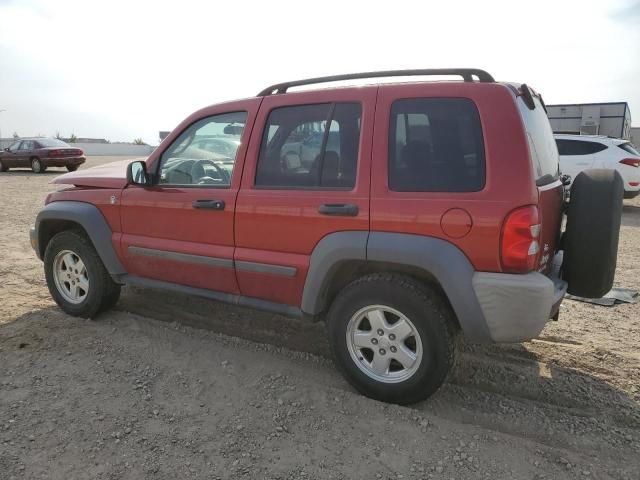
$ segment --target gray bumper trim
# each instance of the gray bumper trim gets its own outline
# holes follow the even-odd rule
[[[566,291],[566,282],[556,278],[552,279],[542,274],[535,272],[524,274],[508,274],[481,272],[476,272],[473,276],[473,287],[482,310],[492,340],[496,342],[518,342],[536,338],[559,306]]]

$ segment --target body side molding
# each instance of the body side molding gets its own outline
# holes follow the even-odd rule
[[[173,291],[184,294],[197,296],[244,307],[253,308],[293,318],[306,318],[302,311],[297,307],[268,301],[256,298],[233,294],[172,283],[151,279],[128,275],[124,275],[121,280],[124,284],[139,287]]]

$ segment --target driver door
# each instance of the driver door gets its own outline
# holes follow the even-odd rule
[[[6,167],[11,168],[21,167],[25,166],[20,161],[21,157],[20,153],[20,147],[23,141],[15,141],[2,156],[3,163]]]
[[[233,263],[234,245],[234,213],[247,144],[260,99],[249,100],[211,107],[190,117],[169,136],[147,162],[147,169],[154,176],[153,185],[149,187],[130,185],[122,192],[121,205],[122,232],[120,249],[126,268],[130,275],[188,286],[239,294]]]

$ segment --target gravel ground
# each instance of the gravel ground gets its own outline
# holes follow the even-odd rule
[[[0,174],[0,462],[0,478],[118,478],[401,479],[538,479],[579,478],[640,479],[640,317],[638,304],[605,308],[566,300],[558,322],[549,323],[538,340],[521,344],[485,346],[466,344],[454,377],[431,400],[409,407],[390,406],[360,396],[349,387],[332,365],[323,324],[310,324],[194,298],[161,292],[126,289],[116,309],[91,322],[63,315],[48,296],[41,264],[35,257],[28,242],[28,229],[48,192],[56,188],[48,183],[59,171],[39,175],[17,171]],[[639,289],[640,245],[636,238],[640,224],[640,201],[625,201],[616,285]],[[88,167],[114,159],[89,158]]]

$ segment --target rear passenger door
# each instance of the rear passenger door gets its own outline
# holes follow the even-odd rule
[[[371,145],[376,94],[376,87],[332,91],[293,93],[266,97],[262,102],[250,143],[240,191],[236,207],[235,236],[235,267],[241,294],[284,304],[299,306],[311,255],[318,242],[331,233],[343,231],[369,231],[369,201]]]

